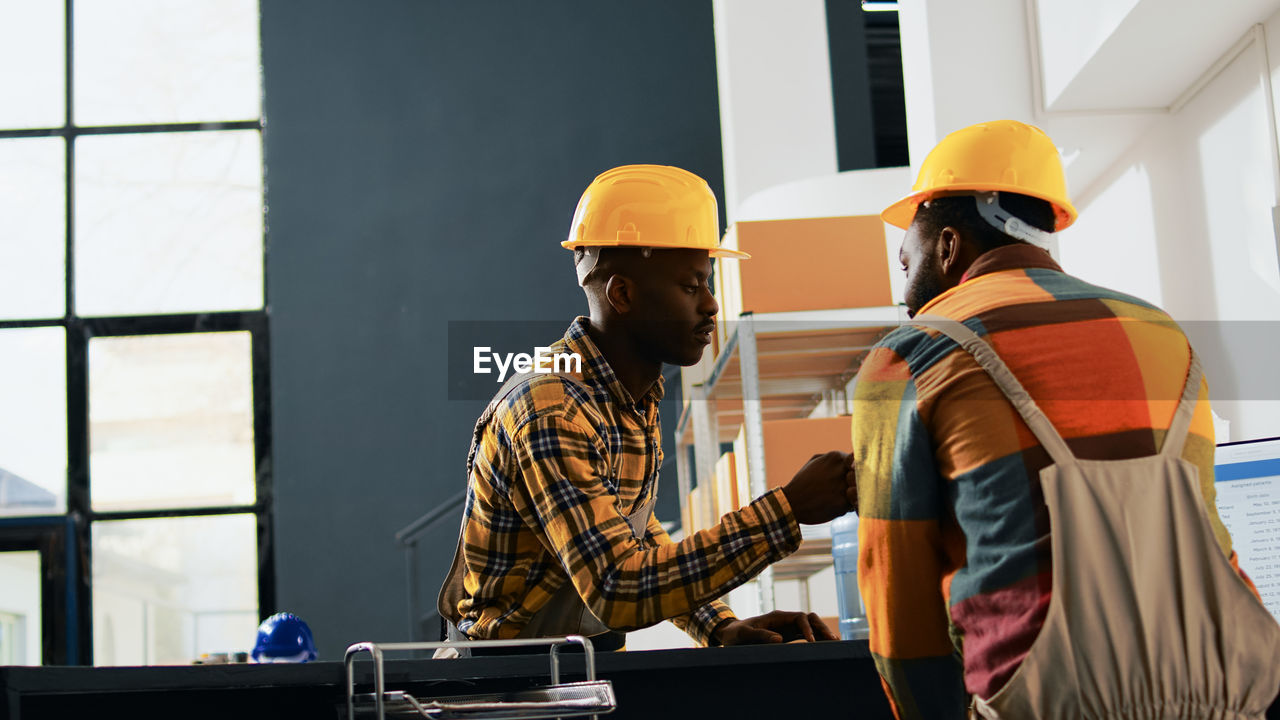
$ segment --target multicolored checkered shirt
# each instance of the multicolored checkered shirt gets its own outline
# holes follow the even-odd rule
[[[854,394],[853,444],[859,493],[859,581],[871,629],[871,650],[898,718],[963,718],[969,692],[988,698],[1012,676],[1036,639],[1048,610],[1052,577],[1048,513],[1042,497],[1038,472],[1051,462],[1017,413],[971,356],[943,334],[907,325],[889,334],[870,352],[859,372]],[[1189,341],[1169,316],[1146,302],[1086,283],[1063,273],[1046,252],[1025,244],[994,249],[978,258],[958,285],[931,301],[919,312],[962,321],[992,345],[1079,458],[1122,459],[1156,454],[1172,418],[1190,366]],[[1235,564],[1229,537],[1216,512],[1213,469],[1214,437],[1206,383],[1202,385],[1182,457],[1197,466],[1204,503],[1220,546]]]
[[[642,540],[634,538],[626,518],[654,493],[663,458],[658,404],[664,392],[661,377],[639,402],[634,401],[587,334],[588,318],[578,317],[550,352],[575,352],[582,357],[581,385],[550,374],[537,376],[508,395],[481,436],[466,500],[464,521],[465,599],[459,604],[460,629],[474,639],[514,638],[563,583],[572,581],[588,608],[610,628],[623,631],[645,627],[669,619],[700,643],[707,644],[716,625],[735,616],[718,598],[798,548],[802,536],[784,493],[775,489],[723,520],[674,544],[652,513]]]

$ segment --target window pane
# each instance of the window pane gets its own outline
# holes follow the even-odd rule
[[[258,119],[260,115],[258,4],[256,0],[188,0],[179,3],[168,0],[77,0],[74,6],[75,121],[79,126]]]
[[[58,514],[64,512],[67,471],[67,439],[65,349],[65,331],[61,328],[0,329],[0,406],[5,410],[0,415],[0,516]]]
[[[77,140],[76,201],[76,310],[79,315],[129,315],[261,308],[263,304],[263,220],[260,134],[256,131],[90,136]]]
[[[40,556],[39,551],[19,551],[15,552],[0,552],[0,665],[41,665],[42,602]]]
[[[99,511],[246,505],[256,502],[250,340],[249,332],[216,333],[92,338],[89,344],[90,481],[92,509]]]
[[[61,317],[65,311],[65,141],[59,138],[0,139],[0,319],[29,319]]]
[[[65,123],[65,41],[64,2],[6,2],[0,5],[0,99],[0,129],[14,129],[44,127],[62,127]]]
[[[188,664],[202,653],[248,651],[253,647],[258,622],[256,517],[251,514],[239,515],[94,522],[92,532],[93,583],[92,588],[94,659],[95,665],[133,665]]]

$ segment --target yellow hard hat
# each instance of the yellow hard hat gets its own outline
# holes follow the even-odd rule
[[[574,215],[567,240],[561,243],[564,248],[620,246],[663,248],[706,249],[711,257],[750,258],[747,253],[720,247],[716,197],[705,181],[697,175],[676,167],[657,165],[627,165],[608,170],[595,178],[582,195]]]
[[[1012,120],[999,120],[970,126],[947,135],[925,158],[911,194],[889,206],[879,215],[884,222],[905,229],[909,226],[919,205],[934,196],[956,191],[1006,191],[1038,198],[1049,202],[1055,210],[1055,231],[1060,231],[1073,223],[1078,214],[1068,198],[1064,172],[1058,152],[1051,139],[1040,128]]]

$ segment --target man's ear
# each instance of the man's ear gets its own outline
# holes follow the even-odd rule
[[[631,279],[619,274],[614,274],[606,281],[605,296],[614,311],[619,314],[625,314],[629,311],[634,299],[635,286]]]
[[[941,275],[945,278],[949,278],[959,267],[963,242],[959,231],[950,226],[945,226],[939,233],[935,247],[937,266]]]

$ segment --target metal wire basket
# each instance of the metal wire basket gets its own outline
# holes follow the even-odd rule
[[[594,653],[590,640],[577,634],[564,637],[461,642],[359,643],[350,646],[345,654],[347,719],[354,720],[359,715],[372,716],[380,720],[387,718],[427,718],[432,720],[527,720],[592,716],[611,712],[617,707],[611,681],[596,679]],[[550,685],[521,691],[450,696],[432,699],[421,699],[400,691],[387,691],[385,687],[383,652],[395,651],[430,650],[463,645],[467,647],[520,647],[549,645]],[[559,648],[569,644],[582,645],[585,661],[586,680],[581,682],[560,683]],[[375,662],[373,693],[355,694],[354,667],[356,656],[367,651]]]

